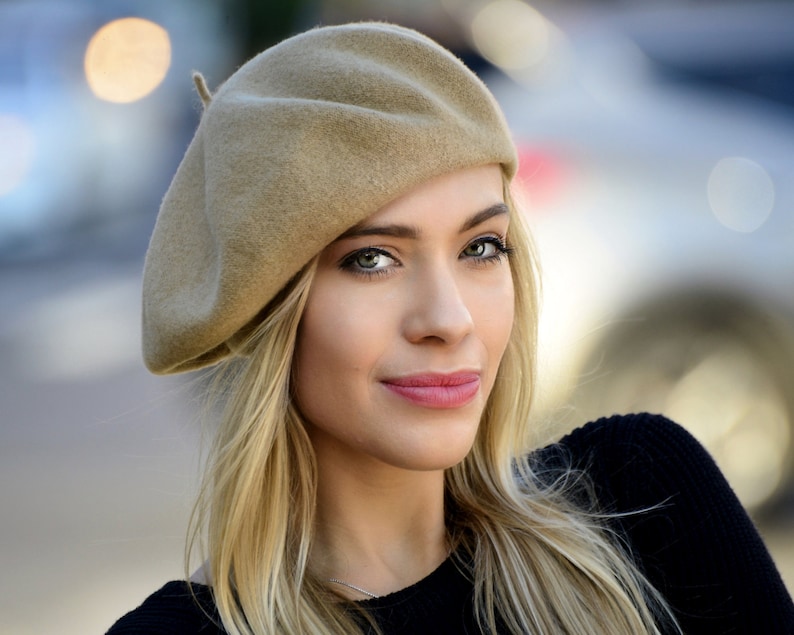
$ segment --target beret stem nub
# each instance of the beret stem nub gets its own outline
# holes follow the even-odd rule
[[[208,106],[212,99],[212,95],[206,83],[205,79],[201,73],[193,70],[192,77],[196,90],[202,101],[205,110],[207,106]]]

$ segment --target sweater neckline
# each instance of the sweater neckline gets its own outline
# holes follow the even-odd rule
[[[447,579],[456,574],[457,568],[453,560],[453,556],[450,555],[435,569],[426,576],[415,583],[406,587],[378,597],[355,601],[355,603],[364,607],[376,607],[382,603],[391,603],[405,600],[431,588],[437,589],[440,581]],[[191,586],[207,591],[211,591],[211,587],[205,583],[195,582]]]
[[[390,605],[407,601],[417,595],[425,594],[431,591],[436,592],[444,586],[439,583],[459,574],[453,556],[450,555],[435,569],[426,576],[415,583],[406,587],[381,596],[356,601],[357,605],[370,609],[377,608],[381,606]]]

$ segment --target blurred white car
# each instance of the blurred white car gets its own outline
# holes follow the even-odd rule
[[[748,509],[766,507],[791,485],[794,441],[794,5],[734,4],[693,9],[641,11],[546,23],[546,50],[531,66],[507,69],[514,79],[496,73],[486,79],[504,108],[523,155],[520,178],[539,253],[544,280],[541,331],[541,399],[539,417],[558,432],[598,415],[640,410],[662,412],[688,427],[710,449]]]

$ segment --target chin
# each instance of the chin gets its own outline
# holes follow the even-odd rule
[[[471,443],[453,445],[448,443],[441,449],[437,451],[424,447],[413,452],[405,452],[398,456],[384,457],[385,462],[399,468],[414,471],[442,471],[455,466],[465,459],[472,447]]]

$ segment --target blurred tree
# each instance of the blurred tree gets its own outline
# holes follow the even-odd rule
[[[309,0],[226,0],[227,18],[232,29],[239,34],[239,48],[242,59],[248,59],[268,47],[283,39],[295,31],[301,17],[305,16],[313,3]]]
[[[432,37],[457,54],[477,73],[489,66],[478,53],[472,49],[464,33],[467,13],[465,1],[457,8],[454,2],[448,5],[440,0],[224,0],[225,17],[232,32],[236,34],[238,51],[241,63],[288,36],[317,24],[337,24],[351,21],[368,20],[386,20],[414,28]]]

